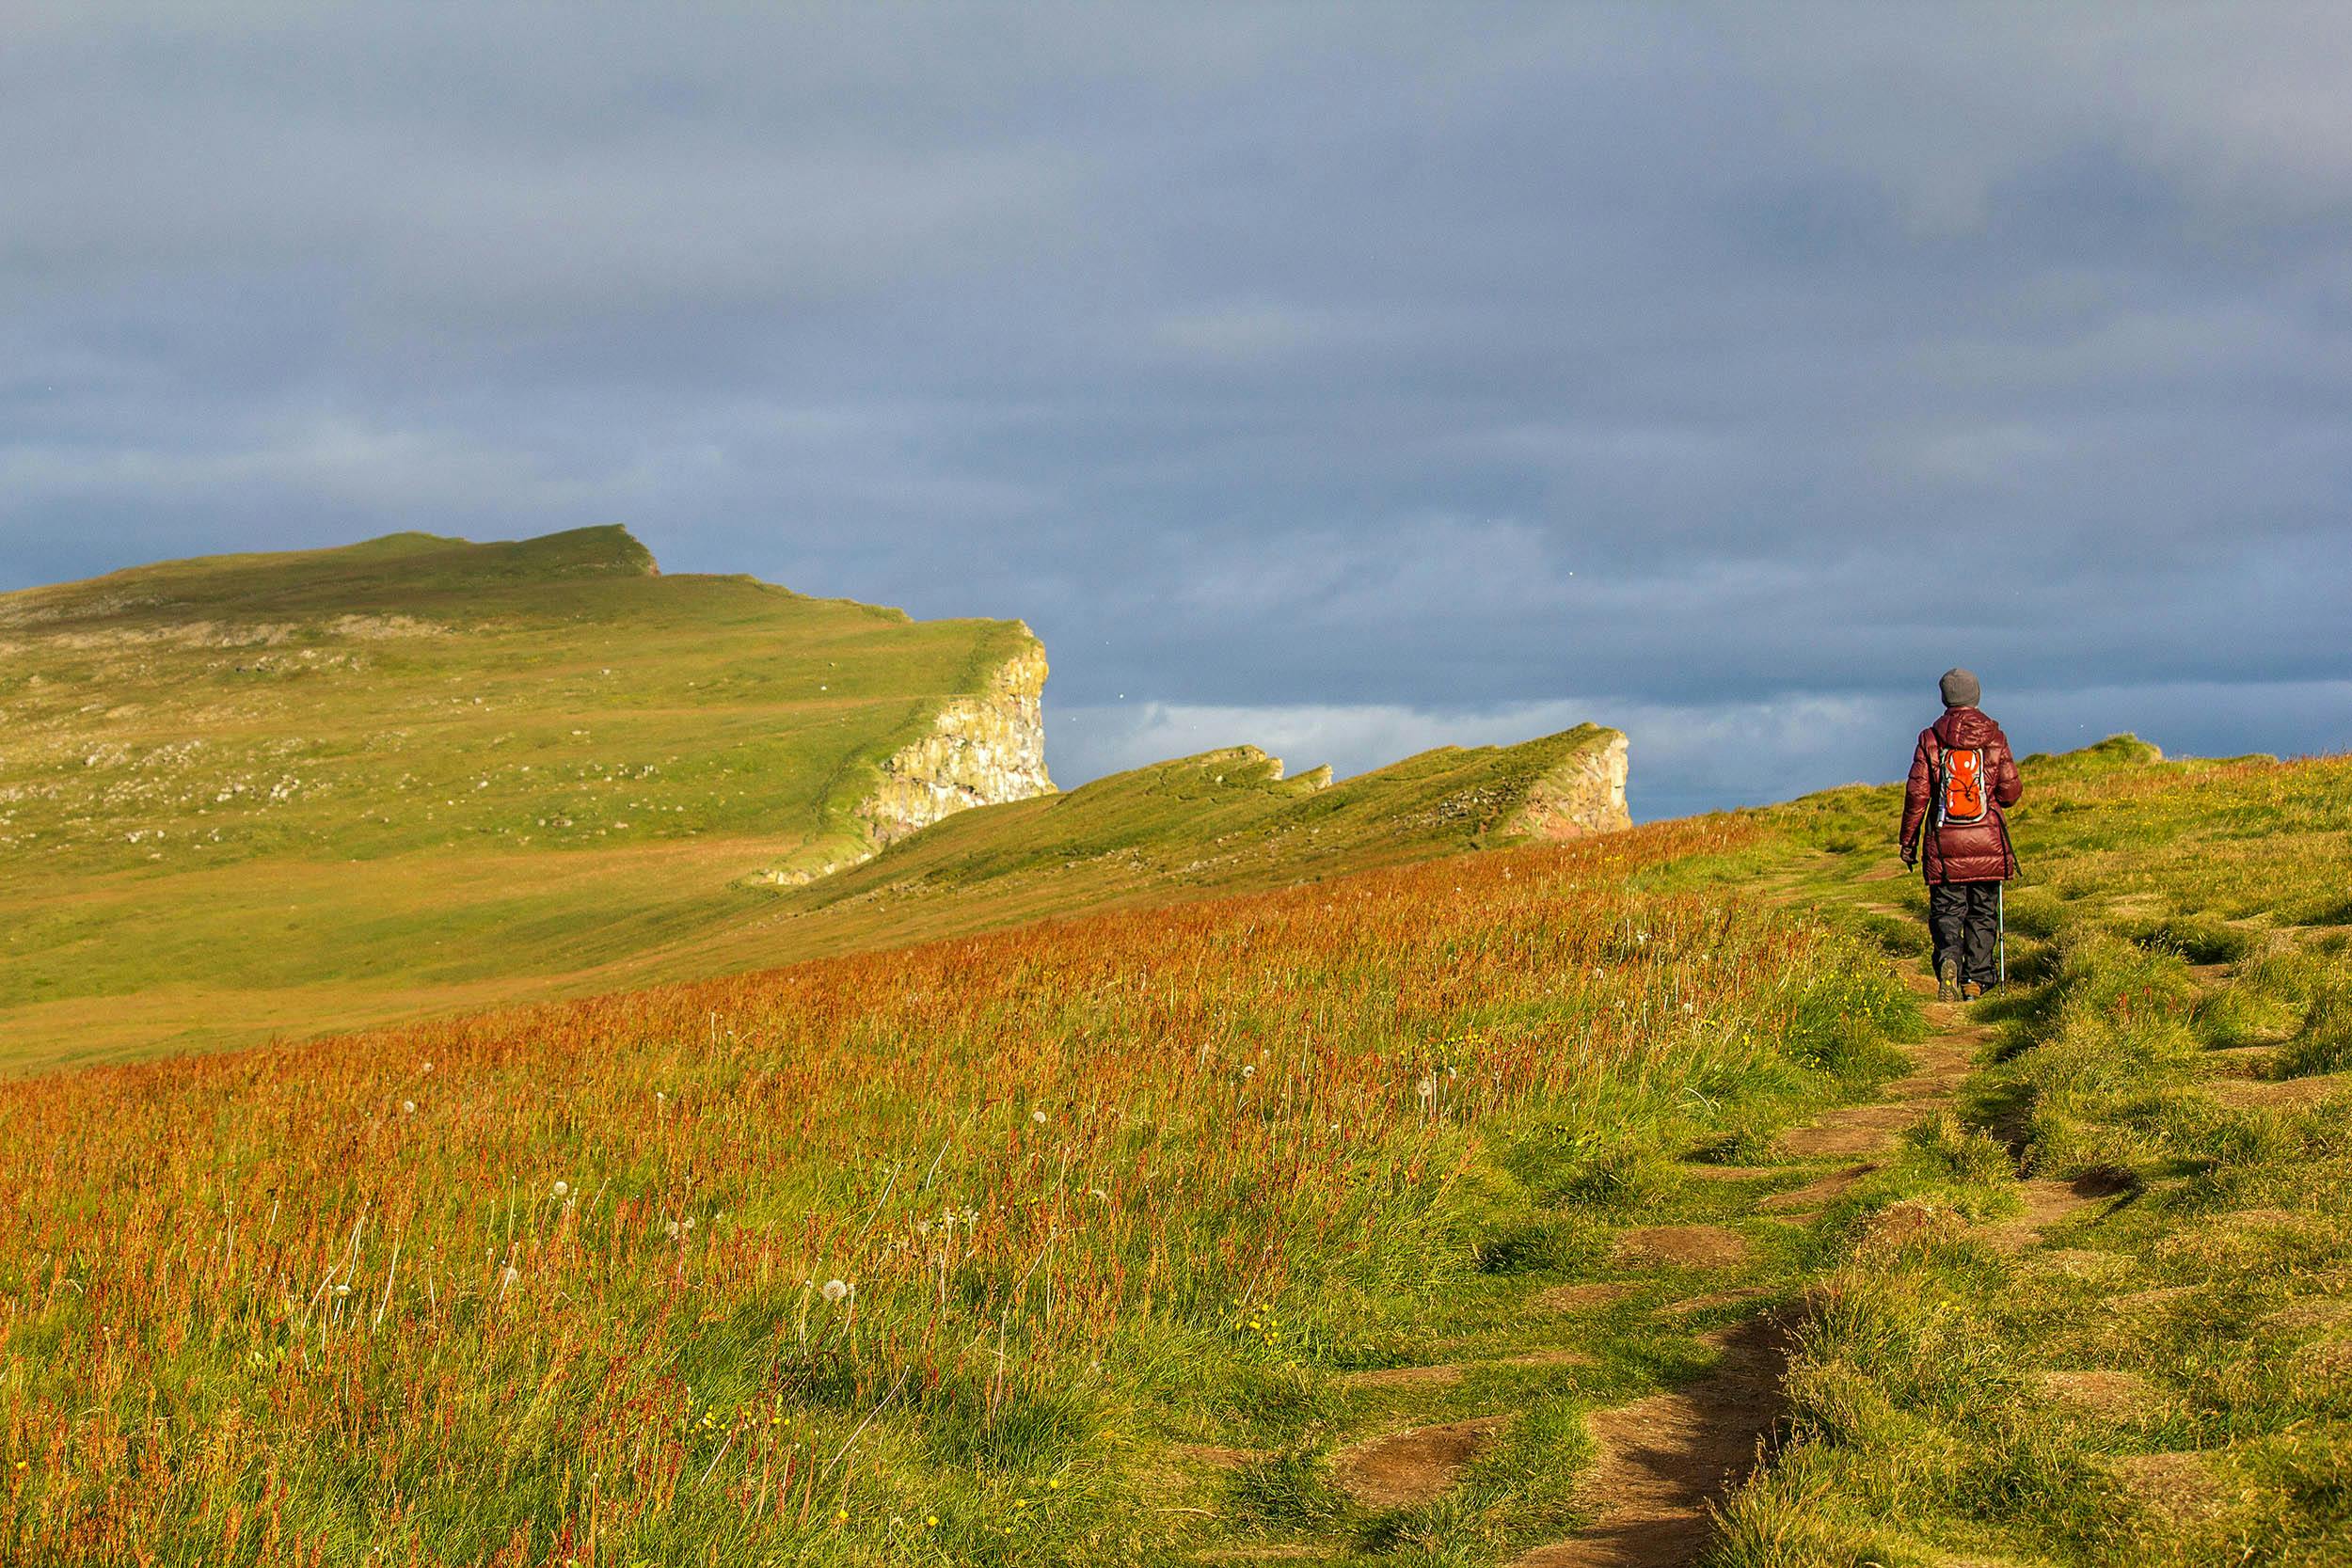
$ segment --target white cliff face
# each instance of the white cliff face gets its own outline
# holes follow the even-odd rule
[[[1628,740],[1622,732],[1603,731],[1603,741],[1543,775],[1530,787],[1525,801],[1505,829],[1505,837],[1558,841],[1627,828],[1631,824],[1625,792],[1629,770]]]
[[[950,700],[935,717],[930,732],[883,762],[881,784],[857,809],[879,850],[961,810],[1055,792],[1045,763],[1041,693],[1049,670],[1042,645],[1032,638],[1022,651],[993,671],[981,692]]]

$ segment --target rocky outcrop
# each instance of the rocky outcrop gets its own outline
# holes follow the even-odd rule
[[[950,699],[933,719],[929,732],[883,761],[880,784],[856,810],[876,848],[883,848],[953,814],[977,806],[1020,800],[1055,792],[1045,763],[1041,693],[1049,670],[1043,648],[1032,635],[1019,651],[991,673],[979,692]]]
[[[1505,824],[1502,836],[1507,840],[1559,841],[1629,827],[1631,822],[1625,794],[1629,769],[1627,736],[1615,730],[1599,730],[1594,741],[1539,775],[1527,789],[1521,804]]]

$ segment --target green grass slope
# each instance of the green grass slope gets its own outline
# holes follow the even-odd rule
[[[1269,893],[1104,915],[761,974],[219,1058],[188,1058],[1,1085],[0,1334],[0,1558],[13,1563],[528,1563],[1153,1564],[1225,1560],[1500,1563],[1573,1521],[1584,1411],[1696,1369],[1689,1327],[1661,1314],[1692,1270],[1650,1273],[1602,1312],[1528,1310],[1564,1283],[1623,1277],[1615,1209],[1635,1196],[1723,1207],[1724,1187],[1674,1177],[1659,1152],[1803,1114],[1874,1075],[1874,1032],[1912,1010],[1865,944],[1770,911],[1729,921],[1708,896],[1628,894],[1629,873],[1726,840],[1687,823],[1376,871]],[[1336,1455],[1393,1424],[1490,1414],[1500,1401],[1520,1416],[1459,1492],[1432,1510],[1359,1499],[1332,1479]],[[1477,1364],[1405,1387],[1351,1377],[1434,1360]],[[1795,1261],[1788,1240],[1756,1261],[1770,1278]]]
[[[499,545],[403,533],[347,548],[174,562],[0,597],[0,1072],[236,1043],[738,970],[1134,903],[1266,886],[1516,840],[1617,736],[1590,728],[1519,747],[1438,751],[1320,792],[1248,749],[1122,775],[1072,793],[954,816],[855,870],[793,888],[773,874],[829,862],[866,843],[853,814],[888,756],[1032,639],[1019,622],[913,622],[897,610],[803,596],[745,577],[664,576],[625,530],[604,527]]]
[[[409,532],[342,549],[175,562],[0,598],[0,1056],[18,1063],[323,1026],[500,995],[517,978],[592,972],[759,908],[757,897],[731,885],[757,866],[828,856],[862,840],[851,814],[887,755],[922,731],[932,712],[1031,640],[1016,622],[914,622],[897,610],[803,596],[745,577],[660,576],[648,552],[621,528],[487,546]]]
[[[2352,965],[2351,757],[2168,761],[2131,736],[2025,762],[2027,799],[2012,816],[2025,873],[2007,896],[2011,988],[1963,1011],[1974,1069],[1955,1107],[1919,1119],[1810,1226],[1812,1258],[1780,1452],[1736,1503],[1714,1562],[1744,1568],[1857,1563],[2164,1565],[2352,1562]],[[1917,976],[1925,971],[1924,893],[1891,859],[1897,791],[1857,787],[1753,815],[1769,832],[1732,856],[1703,856],[1660,875],[1661,886],[1717,885],[1820,909]]]

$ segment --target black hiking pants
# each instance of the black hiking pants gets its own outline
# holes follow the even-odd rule
[[[1962,982],[1991,986],[1997,982],[1996,945],[1998,940],[2001,882],[1987,880],[1931,884],[1929,920],[1938,974],[1947,955],[1958,958]]]

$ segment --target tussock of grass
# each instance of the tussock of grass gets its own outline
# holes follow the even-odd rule
[[[2274,1077],[2286,1078],[2352,1070],[2352,970],[2338,966],[2308,982],[2303,1016],[2296,1033],[2280,1046],[2274,1067]]]
[[[2180,917],[2151,921],[2126,921],[2118,926],[2118,934],[2150,951],[2173,955],[2194,964],[2229,963],[2244,957],[2253,942],[2248,931],[2209,917]]]

